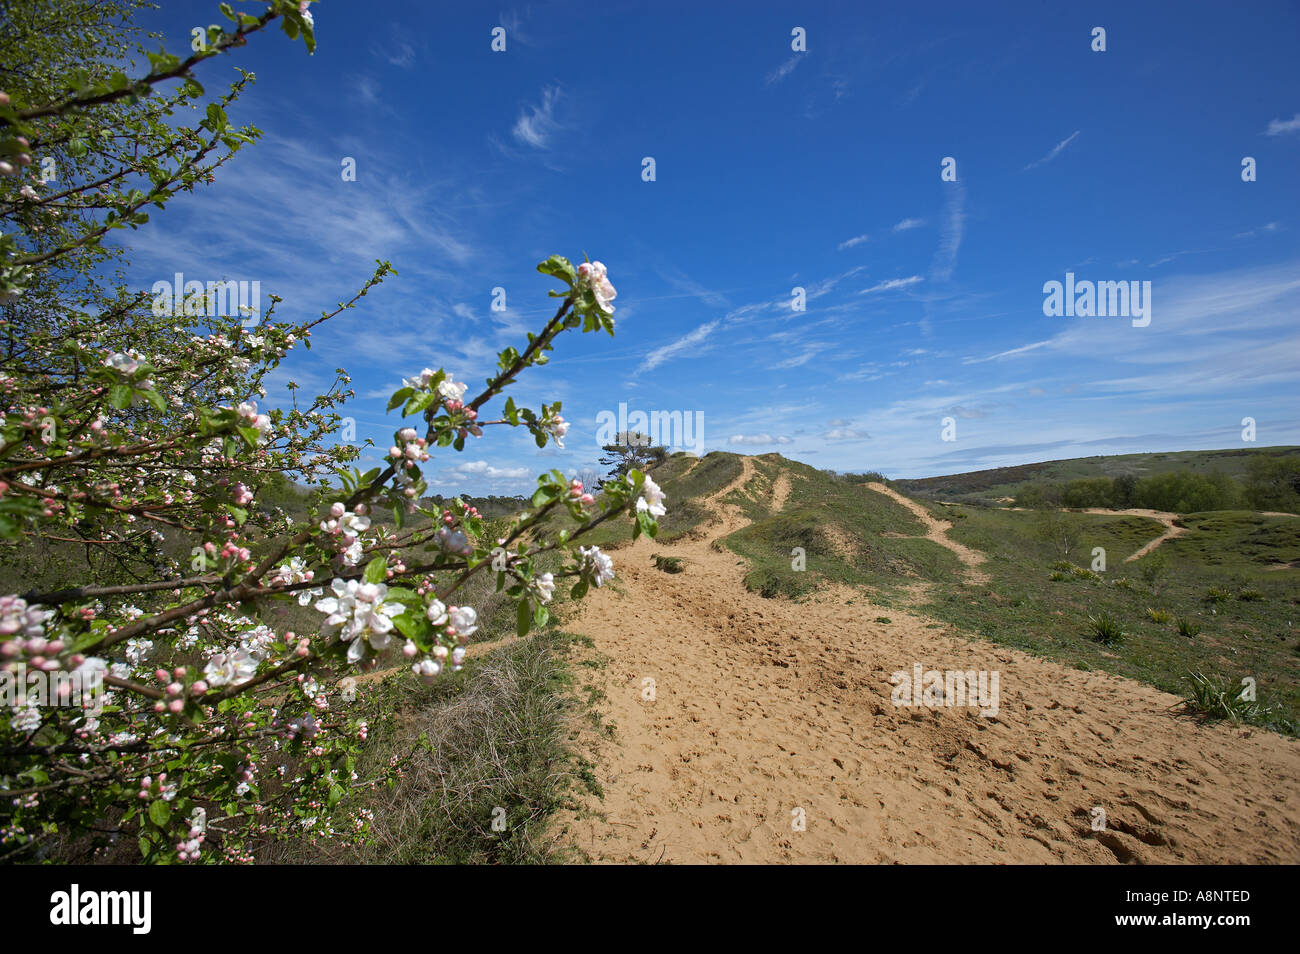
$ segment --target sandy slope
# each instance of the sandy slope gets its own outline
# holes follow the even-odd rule
[[[1117,676],[1073,670],[983,641],[896,609],[880,610],[849,590],[821,594],[808,604],[769,600],[745,592],[738,558],[709,544],[745,523],[738,512],[714,499],[719,519],[696,538],[670,546],[645,540],[616,552],[617,585],[593,593],[566,628],[591,636],[608,665],[589,676],[609,696],[600,707],[618,727],[613,741],[591,738],[606,799],[590,801],[590,813],[567,818],[570,839],[598,862],[1300,862],[1300,744],[1269,733],[1200,726],[1170,712],[1176,698]],[[1000,712],[986,720],[968,708],[910,708],[891,705],[890,673],[923,667],[1000,671]],[[682,557],[687,571],[670,575],[652,568],[651,551]],[[1093,833],[1089,822],[1095,805],[1106,810],[1107,830]],[[647,679],[654,679],[655,701],[643,699]],[[747,459],[741,483],[755,476]],[[794,830],[799,810],[807,830]]]
[[[953,525],[949,522],[940,520],[932,516],[924,507],[912,500],[898,493],[883,483],[873,482],[865,485],[869,489],[887,496],[911,511],[927,528],[926,538],[954,552],[967,569],[967,580],[972,583],[987,583],[989,578],[986,573],[975,568],[987,561],[984,553],[972,549],[948,537],[947,532]]]

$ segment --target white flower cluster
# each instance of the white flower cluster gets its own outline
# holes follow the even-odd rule
[[[599,588],[606,581],[614,579],[614,572],[611,558],[600,550],[599,546],[579,547],[580,561],[580,570],[582,577],[593,583]]]
[[[103,361],[104,365],[111,368],[128,377],[133,376],[143,361],[143,356],[133,349],[123,352],[115,352]]]
[[[314,607],[327,615],[321,630],[322,635],[329,636],[339,633],[344,641],[350,643],[347,656],[349,662],[356,663],[365,657],[368,647],[378,651],[385,649],[391,644],[393,627],[392,618],[401,615],[406,609],[398,602],[383,602],[388,592],[388,585],[336,579],[330,584],[334,595],[318,600]]]
[[[247,425],[255,428],[259,433],[259,442],[264,442],[270,437],[271,418],[266,414],[258,412],[257,402],[242,402],[236,409],[238,415]]]
[[[667,498],[660,487],[647,475],[643,479],[642,495],[637,502],[636,508],[638,512],[649,512],[652,517],[661,517],[667,512],[662,502]]]
[[[342,545],[341,554],[343,563],[348,566],[356,566],[364,555],[360,535],[370,528],[372,522],[366,513],[364,504],[358,504],[350,514],[342,502],[334,502],[330,511],[331,518],[320,522],[321,530],[339,538]]]
[[[455,639],[460,645],[450,651],[446,646],[436,645],[429,656],[412,664],[412,672],[427,684],[432,684],[447,666],[453,671],[460,671],[465,658],[465,644],[478,627],[477,613],[473,608],[456,606],[448,607],[436,598],[429,603],[425,615],[434,626],[442,628],[443,635]],[[403,651],[408,658],[416,655],[419,651],[415,644],[408,640]]]
[[[541,421],[541,425],[552,437],[559,448],[564,449],[563,440],[571,425],[560,415],[549,410]]]
[[[262,657],[261,652],[250,648],[240,647],[227,652],[214,655],[209,659],[203,671],[203,676],[208,686],[213,688],[245,682],[255,674]]]
[[[9,636],[16,634],[31,639],[44,636],[44,623],[54,615],[54,611],[37,605],[29,605],[23,598],[14,595],[0,597],[0,635]]]

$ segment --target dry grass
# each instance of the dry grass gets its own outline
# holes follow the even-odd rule
[[[327,839],[269,845],[259,852],[260,863],[318,863],[407,864],[448,863],[539,863],[556,859],[556,848],[547,824],[555,810],[571,805],[574,792],[594,790],[594,778],[567,746],[582,708],[569,690],[568,637],[548,631],[501,647],[473,661],[459,674],[428,688],[401,672],[380,683],[360,702],[384,725],[375,731],[357,771],[364,777],[393,758],[416,752],[393,787],[360,792],[350,807],[368,809],[375,815],[367,842],[358,849]]]

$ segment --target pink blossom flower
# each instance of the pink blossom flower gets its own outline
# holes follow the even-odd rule
[[[590,287],[599,307],[604,311],[612,315],[615,309],[610,302],[616,297],[617,292],[606,276],[606,268],[600,261],[585,263],[578,265],[577,271],[581,280]]]

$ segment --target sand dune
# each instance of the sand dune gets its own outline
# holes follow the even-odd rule
[[[589,737],[606,797],[566,820],[570,839],[596,862],[691,862],[1294,863],[1300,860],[1300,744],[1268,732],[1199,725],[1173,712],[1177,697],[1110,674],[1074,670],[960,633],[916,614],[871,606],[862,592],[822,591],[807,603],[764,599],[745,590],[740,559],[711,543],[746,523],[736,509],[720,502],[725,489],[710,504],[719,517],[694,538],[670,545],[644,540],[616,552],[617,586],[595,591],[565,628],[591,637],[608,666],[587,676],[608,695],[600,707],[618,727],[614,740]],[[889,675],[916,664],[926,669],[998,670],[1001,703],[996,718],[982,718],[974,708],[895,707]],[[650,552],[681,557],[688,570],[670,575],[653,569]],[[942,525],[929,518],[930,537],[945,546]],[[1096,808],[1105,810],[1105,830],[1091,830]],[[747,459],[740,483],[756,476]]]

